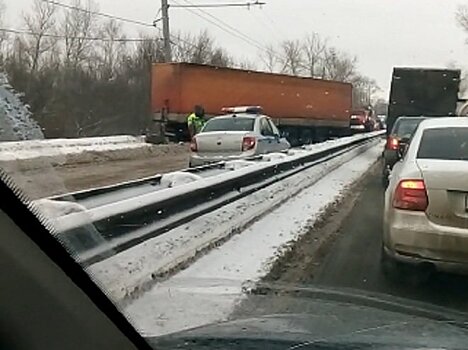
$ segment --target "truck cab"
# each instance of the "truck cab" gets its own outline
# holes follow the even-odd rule
[[[352,111],[350,118],[350,129],[355,132],[369,132],[374,130],[376,125],[375,121],[372,116],[372,111],[367,109],[356,110]]]

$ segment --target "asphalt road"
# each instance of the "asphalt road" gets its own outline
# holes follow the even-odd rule
[[[290,289],[314,287],[329,288],[336,290],[351,291],[357,294],[361,292],[403,298],[461,311],[468,312],[468,277],[439,273],[435,273],[427,282],[418,284],[389,282],[383,275],[380,268],[380,256],[382,229],[383,193],[380,178],[380,168],[377,164],[368,174],[337,206],[332,208],[321,223],[304,236],[286,256],[273,267],[272,273],[264,279],[267,289],[259,289],[240,305],[232,317],[249,317],[268,314],[315,312],[310,307],[307,297],[303,298],[301,292],[292,293],[283,291]]]
[[[379,263],[382,232],[383,192],[378,174],[375,172],[368,177],[362,193],[351,212],[343,222],[340,228],[340,233],[339,237],[324,260],[319,270],[311,282],[315,284],[337,287],[344,287],[388,294],[452,308],[459,310],[468,311],[468,277],[437,273],[432,276],[428,282],[418,285],[390,282],[382,275]]]

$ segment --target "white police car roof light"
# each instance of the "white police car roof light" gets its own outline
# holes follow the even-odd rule
[[[258,114],[262,112],[263,108],[260,106],[240,106],[236,107],[226,107],[222,108],[222,112],[226,114],[233,113],[241,113],[254,114]]]

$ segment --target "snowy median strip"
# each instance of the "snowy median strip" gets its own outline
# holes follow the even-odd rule
[[[91,272],[99,282],[103,284],[111,297],[119,302],[129,299],[154,285],[155,279],[159,276],[171,273],[190,262],[203,251],[208,250],[234,234],[238,233],[261,216],[276,206],[280,205],[304,189],[310,186],[344,163],[354,159],[372,144],[366,144],[349,152],[306,170],[214,211],[168,232],[163,235],[153,238],[94,265],[89,268]]]
[[[214,249],[187,268],[166,281],[159,283],[125,308],[125,312],[139,330],[146,335],[161,335],[179,331],[185,329],[226,320],[243,297],[243,287],[259,280],[267,274],[273,262],[290,242],[296,240],[312,226],[326,207],[337,200],[342,194],[344,190],[361,177],[376,161],[381,153],[382,147],[380,143],[365,152],[354,154],[352,160],[336,168],[320,180],[253,224],[240,234],[233,237],[218,248]],[[139,254],[134,250],[134,263],[144,260],[158,260],[160,256],[145,255],[149,252],[142,249]],[[129,274],[121,274],[120,279],[128,278]],[[199,229],[196,224],[192,230]],[[115,256],[114,263],[119,264]],[[99,274],[94,275],[99,279]],[[103,283],[105,290],[107,285]]]

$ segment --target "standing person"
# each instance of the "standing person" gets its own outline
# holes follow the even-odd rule
[[[203,107],[197,104],[194,108],[194,112],[188,116],[187,121],[188,128],[190,136],[190,138],[192,138],[201,131],[205,123],[204,116],[205,112]]]

